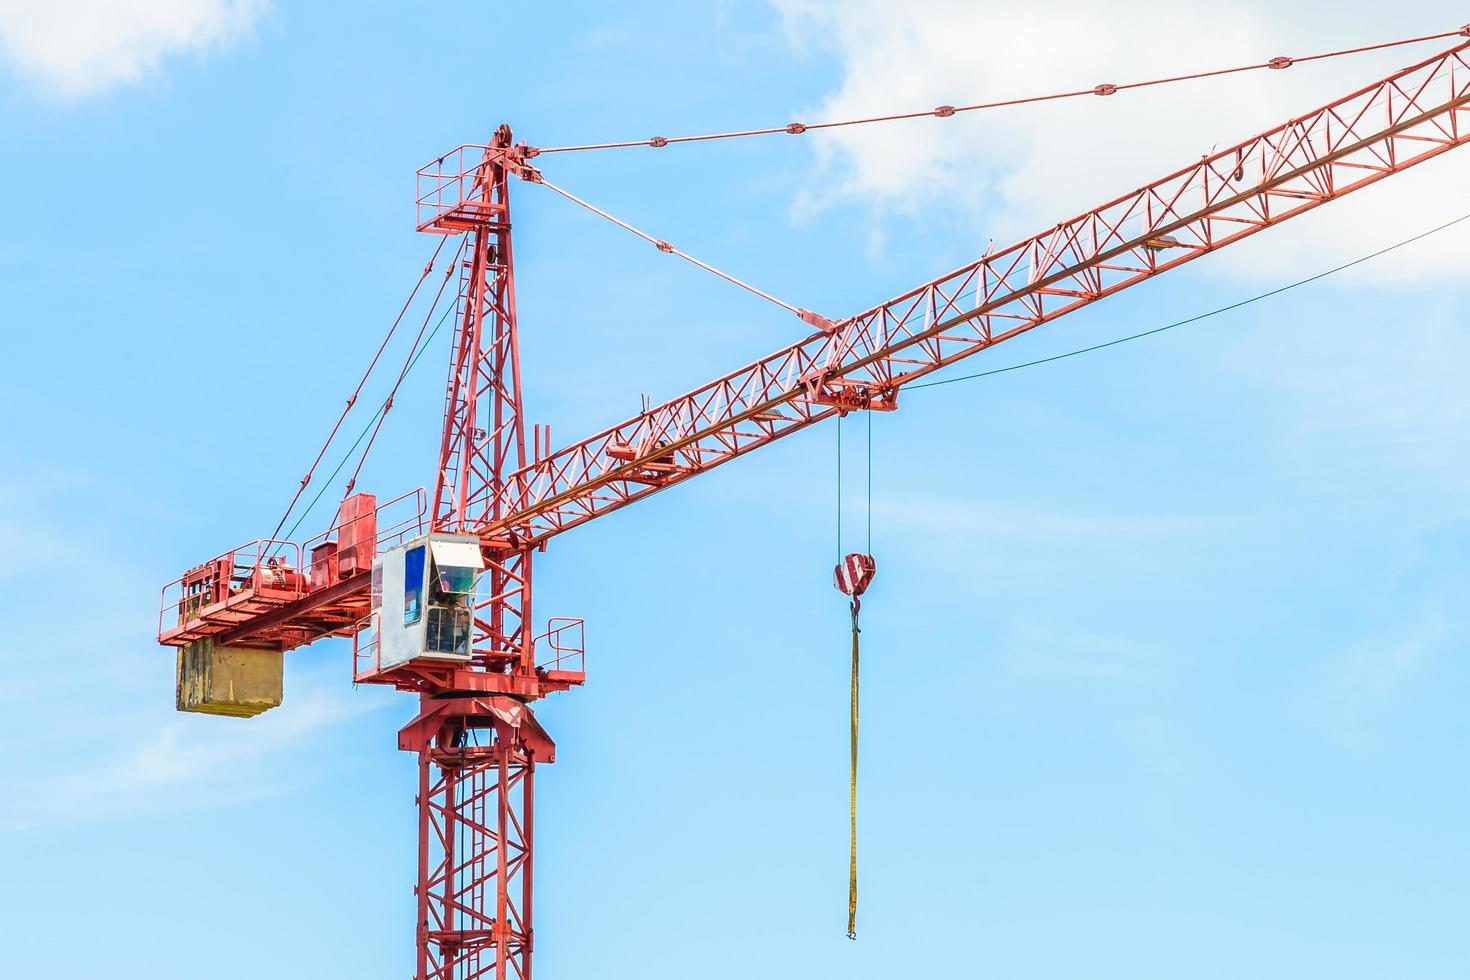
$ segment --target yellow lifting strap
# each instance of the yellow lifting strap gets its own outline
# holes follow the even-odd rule
[[[855,926],[857,903],[857,781],[859,714],[859,647],[858,602],[854,601],[851,606],[852,622],[850,719],[850,849],[848,919],[847,938],[856,940]]]

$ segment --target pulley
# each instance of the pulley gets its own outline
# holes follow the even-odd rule
[[[874,558],[870,555],[859,553],[853,553],[846,556],[834,569],[834,585],[840,592],[853,598],[854,607],[860,605],[859,598],[865,591],[874,577],[876,568]]]

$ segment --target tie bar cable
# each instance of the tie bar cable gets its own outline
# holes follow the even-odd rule
[[[297,489],[270,538],[275,539],[295,508],[307,486],[338,433],[343,423],[354,407],[366,384],[416,296],[435,265],[446,241],[440,240],[376,352],[361,377],[304,477],[300,481]]]
[[[545,154],[640,147],[661,148],[676,144],[716,141],[780,134],[799,135],[809,132],[844,127],[931,117],[946,118],[962,113],[1040,103],[1089,96],[1109,96],[1128,90],[1179,83],[1260,70],[1283,70],[1294,65],[1463,36],[1470,37],[1470,23],[1455,30],[1297,57],[1278,56],[1263,62],[1120,84],[1102,83],[1090,88],[960,106],[944,105],[931,109],[852,119],[811,123],[791,122],[785,125],[718,133],[669,137],[657,136],[647,139],[538,148],[527,147],[527,158]]]
[[[382,417],[390,408],[389,399],[385,399],[378,407],[330,475],[321,484],[313,499],[299,515],[286,535],[287,539],[293,539],[298,529],[319,503],[328,488],[353,457],[364,440],[375,436]],[[450,304],[426,338],[421,330],[411,349],[411,359],[404,374],[410,373],[455,309],[457,304]],[[456,264],[463,252],[462,247],[455,257]]]
[[[462,261],[467,242],[462,241],[452,261],[447,267],[433,302],[417,334],[402,368],[389,393],[376,420],[375,427],[344,490],[343,499],[351,494],[381,428],[394,404],[394,400],[406,376],[427,343],[423,338],[430,321],[442,298],[453,272]],[[447,309],[439,324],[457,307],[457,300]]]
[[[533,176],[527,178],[528,182],[542,186],[612,223],[654,246],[661,252],[680,258],[705,271],[760,298],[786,310],[808,324],[829,333],[835,329],[836,324],[819,314],[792,305],[704,262],[678,249],[666,240],[658,239],[549,181],[540,172],[532,171]]]

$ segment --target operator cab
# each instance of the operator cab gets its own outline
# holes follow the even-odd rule
[[[475,575],[485,567],[477,536],[434,533],[383,550],[374,562],[371,583],[371,624],[377,639],[377,670],[386,669],[414,661],[467,662],[471,655]]]

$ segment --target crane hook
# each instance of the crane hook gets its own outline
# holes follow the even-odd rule
[[[850,781],[849,808],[850,814],[849,892],[847,938],[856,940],[857,878],[857,786],[859,711],[859,625],[860,597],[870,584],[875,574],[876,566],[872,556],[861,553],[851,553],[844,558],[834,569],[834,584],[839,591],[851,597],[851,625],[852,631],[851,654],[850,721]]]

